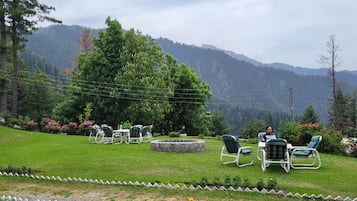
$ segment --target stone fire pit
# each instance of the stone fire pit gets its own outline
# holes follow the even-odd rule
[[[204,140],[188,139],[176,139],[172,140],[155,140],[151,141],[151,150],[155,151],[166,152],[202,152],[206,150],[205,148],[205,144]]]

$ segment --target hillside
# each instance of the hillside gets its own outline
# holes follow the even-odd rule
[[[181,63],[186,63],[197,72],[201,79],[209,84],[215,98],[224,99],[234,106],[238,106],[242,108],[252,108],[263,109],[273,111],[281,111],[290,113],[292,105],[296,114],[300,115],[308,105],[312,105],[322,120],[326,121],[327,117],[328,100],[330,97],[330,85],[327,76],[303,74],[298,74],[290,70],[285,70],[277,68],[277,66],[262,66],[256,65],[246,60],[239,60],[226,52],[218,49],[188,45],[184,44],[176,43],[168,39],[160,38],[155,41],[162,47],[163,51],[174,56]],[[38,55],[59,68],[63,68],[72,66],[71,58],[77,57],[78,45],[77,41],[81,34],[82,27],[78,26],[57,25],[40,29],[28,38],[27,48]],[[338,79],[343,80],[343,85],[346,91],[350,92],[357,89],[357,75],[346,71],[337,73]],[[97,30],[91,30],[93,35],[97,36]],[[217,103],[211,103],[212,107]]]

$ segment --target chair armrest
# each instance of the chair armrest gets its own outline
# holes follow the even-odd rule
[[[295,147],[294,145],[293,152],[295,151],[299,151],[312,150],[316,150],[316,148],[309,148],[305,146],[297,146]]]
[[[252,151],[252,146],[243,146],[245,147],[241,147],[241,149],[251,149]]]

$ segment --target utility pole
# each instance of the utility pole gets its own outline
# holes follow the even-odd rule
[[[290,109],[291,121],[294,121],[294,110],[293,101],[293,97],[292,88],[289,88],[289,93],[290,105]]]

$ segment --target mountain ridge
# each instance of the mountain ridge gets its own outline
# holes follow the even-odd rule
[[[291,67],[287,64],[255,65],[253,61],[260,63],[244,55],[206,45],[202,47],[175,42],[165,38],[157,38],[156,41],[161,47],[165,53],[173,55],[177,59],[179,63],[187,63],[202,79],[210,85],[214,96],[227,101],[234,106],[238,106],[244,108],[255,108],[288,112],[294,107],[296,114],[301,114],[306,107],[310,105],[314,107],[317,113],[323,120],[327,120],[327,115],[328,101],[330,97],[330,87],[326,70],[323,76],[318,73],[304,74],[298,73],[285,69],[280,69],[277,67]],[[69,58],[76,58],[79,47],[77,40],[80,38],[83,27],[75,25],[70,26],[66,25],[52,25],[52,26],[41,29],[28,37],[27,48],[60,68],[66,68],[72,66],[72,62]],[[337,73],[338,78],[347,82],[345,86],[347,93],[357,89],[357,73],[343,71]],[[97,36],[98,30],[91,29],[92,36]],[[291,105],[291,100],[290,91],[293,91],[293,105]],[[242,59],[240,60],[234,57],[238,55]]]

